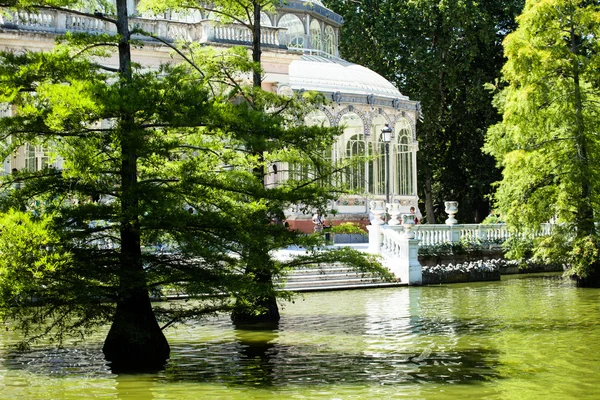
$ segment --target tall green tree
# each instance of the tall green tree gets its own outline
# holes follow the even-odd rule
[[[479,2],[468,0],[367,0],[362,1],[328,0],[327,5],[344,17],[340,47],[344,58],[371,68],[395,84],[402,93],[421,103],[423,120],[417,124],[417,137],[419,142],[418,165],[419,196],[424,199],[427,221],[433,223],[444,215],[443,200],[456,200],[460,202],[459,217],[462,221],[481,221],[489,212],[488,196],[492,191],[490,184],[500,177],[492,158],[481,152],[487,127],[496,122],[498,118],[492,106],[492,96],[482,86],[498,78],[503,62],[501,43],[506,34],[514,29],[514,17],[522,10],[523,0],[510,0]],[[367,47],[370,51],[356,51]]]
[[[274,297],[276,287],[243,273],[250,264],[269,276],[282,275],[294,265],[337,261],[353,263],[359,268],[386,274],[374,260],[351,251],[315,252],[294,260],[256,259],[256,247],[265,252],[298,242],[314,249],[323,242],[318,236],[306,237],[267,221],[267,216],[283,217],[283,209],[300,201],[308,207],[322,205],[332,195],[318,184],[318,176],[306,181],[290,181],[275,190],[267,190],[253,172],[277,159],[309,161],[326,176],[329,166],[316,155],[333,140],[334,130],[304,127],[295,123],[311,103],[307,100],[297,102],[242,85],[233,78],[252,71],[253,64],[247,60],[246,49],[234,49],[232,54],[203,52],[204,64],[192,63],[184,52],[173,49],[184,62],[149,71],[132,61],[132,35],[145,33],[131,28],[125,1],[118,0],[116,10],[102,4],[87,4],[87,9],[99,10],[94,15],[62,8],[82,4],[18,2],[1,5],[15,9],[57,9],[91,18],[100,18],[117,26],[117,34],[67,34],[51,52],[0,52],[0,102],[12,104],[16,114],[0,120],[4,157],[23,145],[43,146],[52,160],[63,159],[63,169],[21,170],[5,178],[0,203],[0,246],[3,255],[0,265],[0,315],[31,340],[48,334],[58,340],[69,334],[83,335],[106,322],[111,324],[103,349],[114,370],[139,370],[160,368],[169,356],[169,346],[162,330],[175,323],[232,308],[231,296],[260,307],[260,299]],[[193,304],[151,304],[149,292],[160,293],[160,289],[176,290],[201,299]],[[251,147],[255,141],[265,149],[264,157],[256,157]],[[107,62],[114,52],[118,57],[117,68]]]
[[[496,95],[496,102],[503,116],[502,122],[489,129],[485,149],[495,157],[503,171],[503,178],[499,183],[495,199],[506,220],[517,231],[534,232],[539,229],[539,224],[557,217],[559,224],[551,236],[534,240],[534,256],[546,260],[568,264],[581,285],[600,286],[600,244],[596,225],[599,210],[600,147],[598,120],[600,113],[600,41],[600,4],[596,1],[572,0],[533,0],[527,2],[524,12],[518,19],[518,29],[505,40],[505,53],[508,60],[503,69],[503,78],[507,86]]]
[[[209,3],[196,0],[170,0],[166,2],[151,0],[146,0],[139,3],[140,9],[150,9],[159,13],[164,12],[170,9],[186,13],[195,10],[209,12],[218,17],[220,23],[235,23],[246,27],[251,33],[251,51],[253,64],[251,69],[252,79],[252,86],[259,92],[262,85],[262,76],[261,13],[265,10],[274,10],[274,0],[215,0]],[[255,245],[249,258],[253,260],[247,264],[246,274],[269,289],[266,294],[255,298],[257,304],[251,305],[246,297],[239,299],[238,304],[232,314],[232,320],[238,324],[247,324],[264,323],[277,324],[280,318],[276,296],[273,292],[273,277],[266,266],[270,263],[269,246],[267,242]],[[246,141],[245,148],[261,161],[253,170],[256,181],[260,183],[264,182],[270,165],[263,162],[268,157],[266,153],[269,147],[266,140],[269,134],[253,130],[249,136],[254,139]],[[261,112],[266,112],[265,104],[255,100],[255,95],[245,97],[249,106]],[[253,215],[259,221],[269,221],[269,216],[279,214],[282,218],[283,212],[264,208],[262,215]],[[257,236],[266,239],[268,236]]]

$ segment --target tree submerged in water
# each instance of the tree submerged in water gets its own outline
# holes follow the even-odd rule
[[[100,10],[93,15],[77,12],[116,25],[117,35],[66,34],[52,52],[0,52],[0,102],[12,104],[14,115],[0,120],[4,157],[24,145],[43,147],[51,160],[62,160],[62,168],[17,171],[4,179],[5,194],[0,200],[0,250],[0,316],[32,341],[46,335],[61,342],[66,335],[84,336],[102,324],[111,323],[103,350],[114,371],[139,371],[161,368],[171,353],[163,329],[183,321],[233,309],[233,297],[255,307],[252,312],[261,314],[260,299],[290,295],[279,291],[271,279],[267,283],[246,273],[250,264],[253,272],[279,277],[295,265],[345,261],[363,270],[387,274],[375,260],[352,250],[316,251],[323,241],[319,236],[304,236],[271,222],[270,218],[282,220],[289,204],[303,204],[306,210],[322,207],[336,195],[323,180],[334,172],[320,150],[331,145],[337,130],[302,126],[296,123],[316,103],[309,98],[287,100],[235,80],[257,67],[248,60],[245,48],[217,54],[197,47],[173,50],[186,62],[145,69],[132,60],[132,34],[146,34],[130,26],[125,0],[116,0],[116,10],[105,4],[88,4],[86,8]],[[309,178],[287,180],[276,187],[265,187],[264,178],[275,161],[310,165],[315,174]],[[187,303],[151,304],[150,293],[162,294],[164,289],[183,292],[199,300]],[[270,251],[297,243],[315,251],[291,261],[274,260]],[[0,3],[4,7],[38,9],[76,7],[80,2],[23,2]],[[116,67],[107,63],[115,49],[119,59]],[[261,149],[261,157],[255,157],[254,147]],[[190,62],[202,58],[202,64]],[[255,254],[267,255],[257,260]]]
[[[496,158],[503,171],[503,180],[499,182],[495,200],[507,223],[516,230],[525,233],[539,231],[541,223],[556,219],[558,223],[554,228],[552,235],[533,240],[530,250],[534,258],[545,262],[566,264],[581,286],[600,286],[600,239],[596,225],[600,211],[600,145],[598,123],[600,112],[599,78],[600,30],[600,7],[597,2],[578,0],[532,0],[527,2],[524,12],[518,19],[519,28],[505,40],[505,54],[508,60],[502,72],[507,86],[496,95],[496,103],[503,115],[503,121],[489,130],[485,149]],[[513,256],[524,256],[517,248]]]

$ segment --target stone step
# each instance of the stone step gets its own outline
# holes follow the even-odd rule
[[[346,273],[338,273],[316,274],[291,275],[287,279],[288,282],[314,281],[321,280],[327,280],[360,279],[365,279],[378,280],[380,279],[370,274],[362,274],[354,272],[348,272]]]
[[[407,286],[407,283],[397,282],[382,282],[370,283],[363,282],[356,284],[348,284],[350,283],[332,285],[328,286],[324,285],[323,286],[311,285],[301,286],[285,287],[285,290],[296,292],[311,292],[322,291],[345,290],[370,289],[375,288],[382,288],[400,286]]]
[[[348,277],[329,277],[326,279],[319,279],[319,277],[312,278],[314,279],[298,280],[293,279],[285,281],[287,286],[309,285],[333,285],[337,283],[346,283],[350,284],[382,282],[381,280],[374,278]]]
[[[287,277],[283,289],[298,292],[321,291],[359,289],[387,287],[405,285],[404,283],[398,282],[385,282],[373,275],[368,273],[364,274],[349,267],[338,265],[332,265],[318,268],[308,268],[304,267],[293,270]]]
[[[356,273],[356,271],[350,267],[338,266],[325,266],[327,267],[311,268],[298,268],[293,270],[290,274],[295,276],[304,275],[316,275],[318,274],[322,275],[332,273]]]

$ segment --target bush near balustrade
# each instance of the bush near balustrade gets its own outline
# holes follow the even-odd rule
[[[419,256],[424,257],[431,257],[446,256],[459,255],[472,254],[498,247],[503,242],[498,240],[482,241],[470,241],[462,240],[457,243],[453,243],[447,242],[435,245],[419,246]]]
[[[499,265],[502,274],[561,271],[566,267],[562,265],[533,257],[533,239],[514,236],[504,242],[499,240],[485,241],[469,241],[463,240],[457,243],[444,243],[432,246],[420,246],[419,251],[419,260],[424,268],[434,268],[446,270],[446,265],[467,265],[484,262]],[[445,282],[455,282],[453,279]]]
[[[419,246],[419,260],[421,264],[431,266],[446,263],[459,263],[483,260],[487,260],[497,258],[504,258],[504,252],[500,246],[498,241],[472,241],[462,240],[457,243],[450,243],[448,242],[431,246]]]

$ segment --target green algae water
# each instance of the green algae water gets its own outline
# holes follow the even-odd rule
[[[102,358],[102,334],[85,342],[71,344],[62,350],[42,345],[24,353],[16,352],[9,345],[15,341],[14,333],[0,332],[0,399],[78,399],[90,397],[105,399],[286,399],[452,399],[468,397],[472,399],[565,399],[600,398],[600,289],[579,289],[558,275],[506,276],[499,282],[306,294],[284,305],[279,329],[271,331],[234,330],[227,316],[181,326],[166,332],[172,348],[171,358],[164,371],[141,375],[113,375]]]

